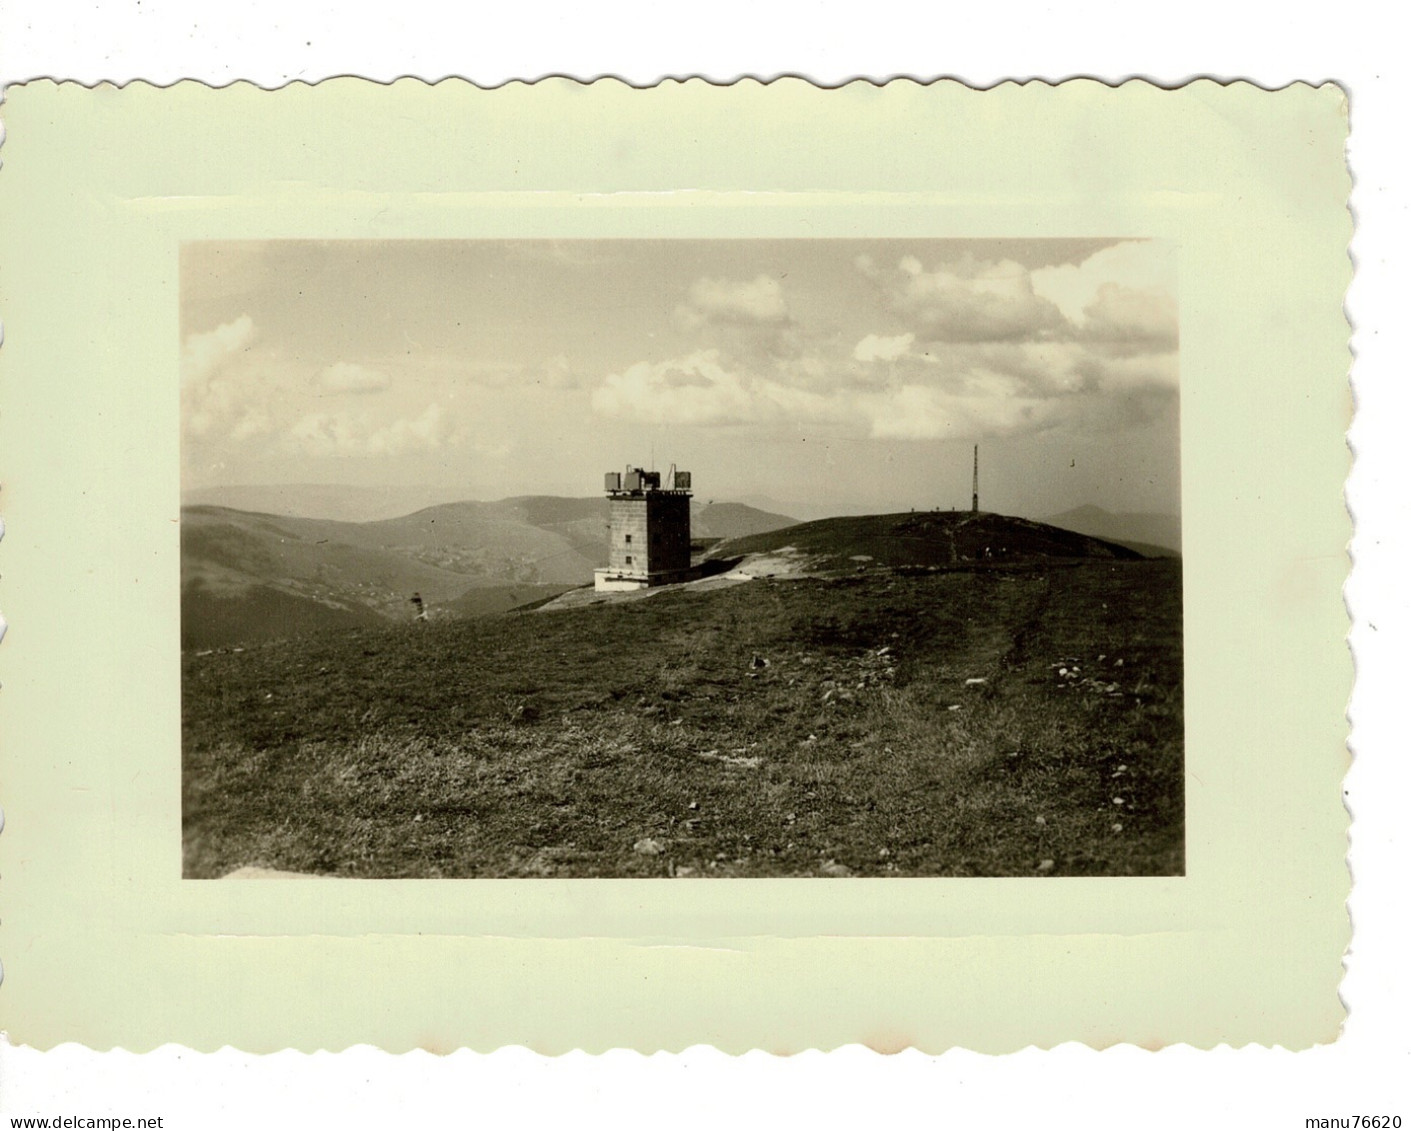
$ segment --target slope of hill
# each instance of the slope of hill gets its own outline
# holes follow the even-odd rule
[[[209,588],[204,579],[196,579],[183,586],[181,601],[181,647],[186,650],[211,648],[387,624],[385,619],[365,606],[318,599],[263,584],[253,584],[239,590]]]
[[[378,548],[467,577],[466,584],[544,583],[577,584],[590,578],[597,560],[589,551],[593,544],[582,529],[571,538],[565,530],[531,524],[516,515],[513,508],[500,503],[459,502],[429,508],[398,518],[355,524],[322,524],[305,527],[311,532],[363,546]],[[595,541],[606,551],[606,533],[602,523],[595,523]]]
[[[366,613],[402,621],[411,616],[410,596],[418,592],[434,615],[467,616],[501,611],[591,582],[593,568],[607,564],[607,499],[524,496],[493,502],[465,501],[438,505],[404,515],[365,522],[279,516],[210,505],[182,508],[183,639],[190,648],[265,638],[282,633],[366,623]],[[790,520],[737,505],[719,504],[700,508],[706,528],[719,536],[774,528]],[[248,633],[239,635],[242,616],[248,623]]]
[[[798,524],[798,520],[784,515],[761,510],[739,503],[711,503],[692,508],[692,537],[697,538],[710,538],[731,539],[769,532]]]
[[[270,584],[313,595],[345,597],[376,608],[392,599],[401,604],[416,589],[431,599],[450,598],[474,583],[462,574],[419,559],[367,530],[368,524],[347,524],[321,520],[283,518],[217,508],[185,508],[181,519],[183,581],[204,578],[211,588],[228,592],[257,584]]]
[[[480,617],[539,605],[563,593],[572,587],[556,584],[515,584],[511,585],[474,587],[445,605],[444,611],[454,617]]]
[[[1086,505],[1046,518],[1047,523],[1085,535],[1128,546],[1147,556],[1179,556],[1181,548],[1181,522],[1179,516],[1151,513],[1113,513],[1092,505]]]
[[[433,605],[458,597],[475,580],[374,544],[357,545],[357,525],[284,518],[211,507],[184,508],[181,533],[182,611],[182,647],[199,648],[378,622],[387,617],[402,619],[412,614],[409,597],[418,591]]]
[[[550,496],[520,496],[506,499],[492,505],[509,517],[560,536],[570,545],[594,568],[607,563],[607,533],[609,516],[607,500],[601,497],[585,498],[569,498]]]
[[[986,569],[896,572],[665,590],[650,600],[569,611],[368,629],[183,658],[183,875],[219,877],[249,866],[357,877],[663,877],[1180,875],[1183,869],[1181,564],[1110,556]]]
[[[780,563],[779,573],[820,573],[886,567],[939,567],[972,564],[1014,564],[1047,559],[1088,559],[1134,560],[1143,556],[1125,547],[1030,520],[995,514],[947,511],[830,518],[724,542],[710,550],[712,560],[766,556]]]

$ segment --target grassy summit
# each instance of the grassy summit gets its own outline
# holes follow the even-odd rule
[[[985,512],[930,511],[896,514],[829,518],[726,541],[713,548],[710,556],[718,558],[773,553],[787,547],[809,558],[813,570],[837,571],[871,563],[873,567],[954,566],[969,563],[999,564],[1074,559],[1136,560],[1143,556],[1125,547],[1030,520]]]

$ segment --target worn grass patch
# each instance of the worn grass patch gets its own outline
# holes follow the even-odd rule
[[[704,593],[682,588],[622,605],[340,633],[183,659],[185,874],[216,877],[245,865],[353,876],[935,876],[1180,874],[1183,866],[1183,758],[1180,566],[1178,561],[1103,562],[992,572],[754,582]]]

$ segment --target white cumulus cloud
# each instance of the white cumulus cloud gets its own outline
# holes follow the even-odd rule
[[[676,319],[681,328],[691,331],[712,325],[776,326],[789,321],[789,313],[782,287],[777,279],[762,274],[750,281],[702,278],[691,285],[685,301],[677,307]]]
[[[1091,340],[1128,344],[1132,346],[1173,349],[1178,339],[1178,313],[1174,295],[1153,289],[1134,289],[1114,283],[1103,283],[1084,311],[1083,334]]]
[[[180,370],[183,383],[198,384],[205,381],[233,357],[249,346],[255,336],[254,322],[247,313],[208,332],[189,334],[182,344]]]
[[[869,334],[859,341],[853,351],[853,359],[863,362],[882,361],[893,361],[907,354],[915,340],[913,332],[889,337],[873,334]]]
[[[653,423],[711,425],[746,422],[753,417],[754,399],[745,381],[739,374],[723,368],[718,350],[706,350],[659,363],[641,362],[608,377],[592,394],[592,407],[601,415]]]
[[[325,413],[307,414],[289,429],[288,436],[296,448],[309,455],[358,457],[399,455],[419,451],[436,450],[453,439],[454,429],[448,414],[437,403],[432,403],[418,416],[379,424],[361,415]]]
[[[257,335],[252,319],[244,314],[209,331],[188,335],[183,342],[180,359],[182,433],[186,438],[245,439],[270,430],[269,386],[260,373],[240,364]]]
[[[601,415],[645,423],[706,426],[785,423],[843,427],[879,439],[932,439],[971,435],[997,435],[1046,426],[1062,414],[1049,395],[1031,390],[1023,379],[978,365],[947,373],[932,362],[920,363],[909,377],[879,387],[864,365],[816,358],[806,359],[811,380],[799,382],[792,366],[767,373],[752,373],[728,366],[716,351],[705,351],[662,363],[640,363],[607,378],[592,396],[593,409]]]
[[[955,255],[896,254],[887,265],[861,255],[854,265],[876,288],[875,330],[861,335],[811,327],[794,319],[778,280],[765,274],[748,281],[698,278],[675,311],[676,328],[694,335],[697,347],[668,360],[642,360],[600,379],[591,396],[593,411],[600,416],[641,423],[704,427],[808,425],[886,441],[957,439],[1030,434],[1061,427],[1099,433],[1169,411],[1179,393],[1174,263],[1170,247],[1148,241],[1127,241],[1102,249],[1078,264],[1034,270],[1013,259]]]
[[[916,256],[902,256],[894,270],[883,270],[864,257],[857,266],[881,288],[893,310],[921,340],[963,342],[1031,340],[1063,332],[1066,323],[1055,303],[1034,291],[1028,269],[1013,260],[992,261],[977,259],[968,253],[928,270]]]
[[[1177,282],[1175,249],[1170,243],[1158,240],[1130,240],[1099,250],[1081,263],[1041,268],[1032,273],[1034,291],[1056,305],[1079,333],[1097,340],[1147,342],[1173,349],[1177,334]]]
[[[813,353],[800,359],[753,367],[714,349],[659,362],[640,362],[604,379],[592,396],[592,408],[602,416],[642,423],[705,427],[786,424],[836,427],[875,439],[896,441],[975,438],[1026,434],[1069,425],[1090,430],[1150,416],[1175,401],[1178,379],[1176,353],[1111,349],[1078,339],[918,344],[907,335],[870,335],[848,354]]]
[[[1060,403],[1053,399],[1017,394],[1010,388],[999,395],[984,391],[955,394],[930,386],[906,385],[884,398],[871,398],[867,404],[871,436],[876,439],[921,440],[989,437],[1036,431],[1051,425],[1063,415]],[[984,380],[976,383],[983,388]]]

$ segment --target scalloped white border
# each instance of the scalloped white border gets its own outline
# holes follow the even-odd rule
[[[840,30],[815,12],[814,27],[803,32],[776,19],[746,38],[725,18],[691,38],[689,71],[722,77],[749,69],[749,59],[791,60],[797,71],[825,81],[848,74],[926,73],[914,63],[946,54],[953,74],[983,84],[1037,61],[1054,79],[1083,71],[1125,78],[1135,55],[1144,74],[1179,80],[1195,62],[1279,86],[1293,78],[1340,77],[1352,95],[1356,280],[1350,293],[1359,417],[1349,436],[1358,458],[1347,488],[1356,523],[1353,574],[1347,588],[1359,682],[1352,703],[1356,760],[1347,781],[1356,818],[1351,858],[1358,881],[1350,904],[1357,930],[1344,991],[1352,1012],[1339,1045],[1294,1056],[1257,1050],[1200,1054],[1173,1048],[1153,1058],[1129,1049],[1096,1054],[1068,1047],[1041,1056],[1064,1073],[1049,1091],[1031,1053],[995,1060],[948,1053],[945,1064],[914,1055],[886,1061],[852,1049],[817,1057],[809,1072],[766,1061],[748,1078],[694,1052],[623,1068],[624,1055],[551,1073],[520,1050],[436,1061],[412,1054],[393,1063],[367,1050],[352,1050],[314,1065],[228,1054],[208,1072],[192,1072],[192,1058],[169,1049],[139,1057],[65,1047],[44,1055],[0,1050],[0,1111],[36,1087],[68,1109],[113,1110],[122,1102],[161,1094],[186,1103],[239,1081],[241,1110],[312,1114],[314,1091],[366,1095],[365,1079],[415,1088],[440,1083],[402,1113],[438,1111],[447,1079],[523,1089],[515,1114],[520,1123],[549,1111],[591,1126],[665,1111],[689,1126],[691,1096],[712,1095],[724,1111],[788,1090],[794,1116],[828,1125],[848,1124],[858,1107],[837,1101],[840,1090],[874,1121],[899,1113],[934,1118],[943,1085],[947,1121],[994,1115],[997,1097],[1008,1111],[1064,1127],[1059,1101],[1102,1095],[1130,1104],[1126,1116],[1151,1115],[1151,1099],[1159,1095],[1163,1126],[1201,1117],[1232,1125],[1229,1096],[1255,1096],[1256,1125],[1281,1126],[1291,1098],[1332,1114],[1367,1107],[1369,1083],[1405,1058],[1407,989],[1396,937],[1405,937],[1404,881],[1406,761],[1384,757],[1404,744],[1403,694],[1407,667],[1407,508],[1400,485],[1411,480],[1404,428],[1408,415],[1406,331],[1395,262],[1407,262],[1406,156],[1399,142],[1408,111],[1382,51],[1392,43],[1371,4],[1345,4],[1295,43],[1277,34],[1264,7],[1197,3],[1140,40],[1118,19],[1095,38],[1070,5],[1048,8],[1017,43],[1014,6],[968,14],[959,41],[898,34],[887,5],[870,5],[868,28]],[[520,9],[521,22],[536,25],[507,48],[502,37],[485,36],[480,53],[463,51],[455,36],[427,36],[413,4],[400,4],[400,27],[320,24],[320,5],[294,0],[229,7],[224,36],[201,18],[197,35],[172,11],[11,0],[0,19],[0,82],[35,73],[97,78],[178,76],[271,78],[355,72],[376,76],[380,66],[427,75],[437,72],[428,55],[461,49],[460,73],[485,74],[475,63],[490,54],[512,75],[557,70],[593,74],[571,60],[625,52],[624,77],[656,73],[672,51],[641,34],[625,36],[601,15],[594,28],[546,23],[537,9]],[[1111,1126],[1087,1102],[1077,1102],[1072,1122]],[[1037,1085],[1017,1107],[1007,1089],[1020,1080]],[[318,42],[301,49],[292,40],[312,25]],[[74,39],[74,9],[87,19],[86,39]]]

